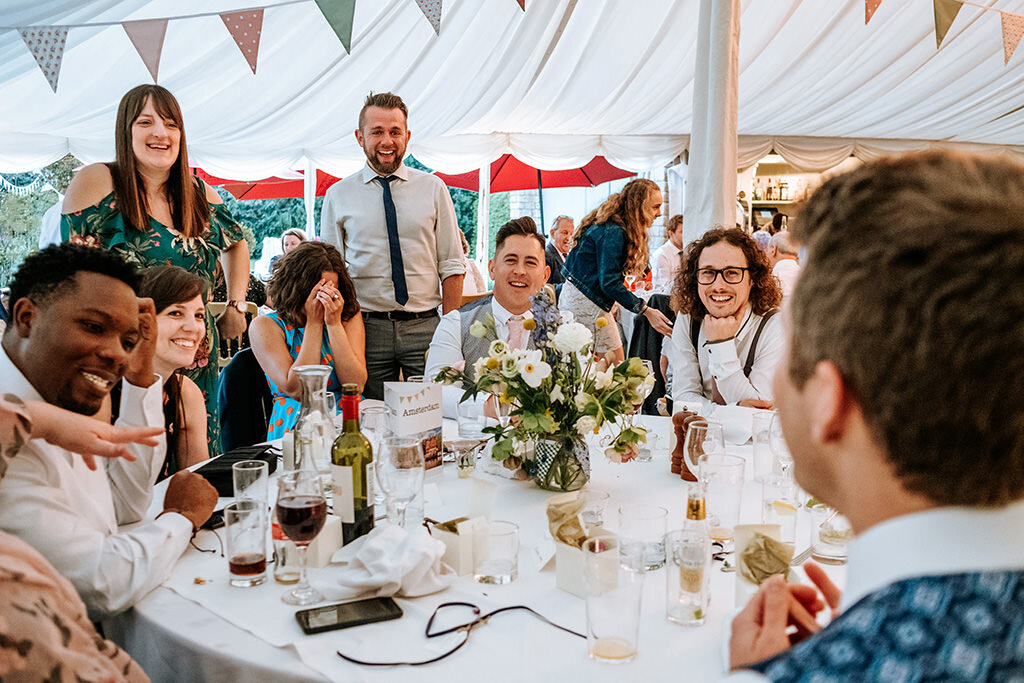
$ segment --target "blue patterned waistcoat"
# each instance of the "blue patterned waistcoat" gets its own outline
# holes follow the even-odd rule
[[[863,598],[816,635],[774,657],[749,667],[775,682],[934,681],[991,681],[1024,683],[1024,571],[995,571],[914,578],[900,581]]]

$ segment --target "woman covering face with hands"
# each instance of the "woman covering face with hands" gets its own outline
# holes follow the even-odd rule
[[[323,242],[305,242],[278,260],[267,292],[278,307],[276,311],[253,321],[249,332],[253,350],[268,379],[274,399],[267,439],[279,438],[294,426],[299,412],[302,388],[294,368],[306,365],[323,364],[333,367],[327,389],[340,396],[342,383],[355,383],[362,387],[367,379],[365,356],[365,332],[354,289],[343,260],[337,249]]]

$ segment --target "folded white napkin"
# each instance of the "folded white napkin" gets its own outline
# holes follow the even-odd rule
[[[710,419],[720,422],[723,426],[724,438],[727,444],[743,444],[749,441],[752,435],[752,416],[758,409],[735,405],[714,406]]]
[[[412,597],[430,594],[446,589],[457,577],[454,571],[440,560],[446,550],[444,543],[431,537],[421,525],[407,531],[395,525],[386,524],[375,528],[368,534],[335,552],[330,565],[313,584],[330,600],[339,600],[363,596],[369,597],[398,595]]]

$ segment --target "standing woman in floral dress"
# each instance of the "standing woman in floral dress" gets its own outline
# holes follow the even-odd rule
[[[207,315],[207,334],[193,366],[184,371],[198,386],[205,397],[208,420],[207,434],[212,456],[219,451],[219,428],[216,387],[218,338],[235,339],[245,331],[244,305],[249,269],[249,252],[239,223],[232,219],[217,192],[189,173],[185,135],[180,106],[168,89],[155,85],[140,85],[124,95],[119,105],[115,130],[116,162],[92,164],[80,170],[69,187],[63,204],[62,237],[66,240],[116,250],[140,266],[175,265],[203,277],[212,292],[218,258],[223,266],[228,292],[229,306],[215,322]]]

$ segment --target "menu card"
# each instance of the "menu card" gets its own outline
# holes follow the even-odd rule
[[[443,422],[442,403],[442,385],[434,383],[404,382],[384,382],[384,401],[390,411],[390,430],[396,436],[419,438],[422,442],[426,469],[440,466],[442,462],[442,426]]]

